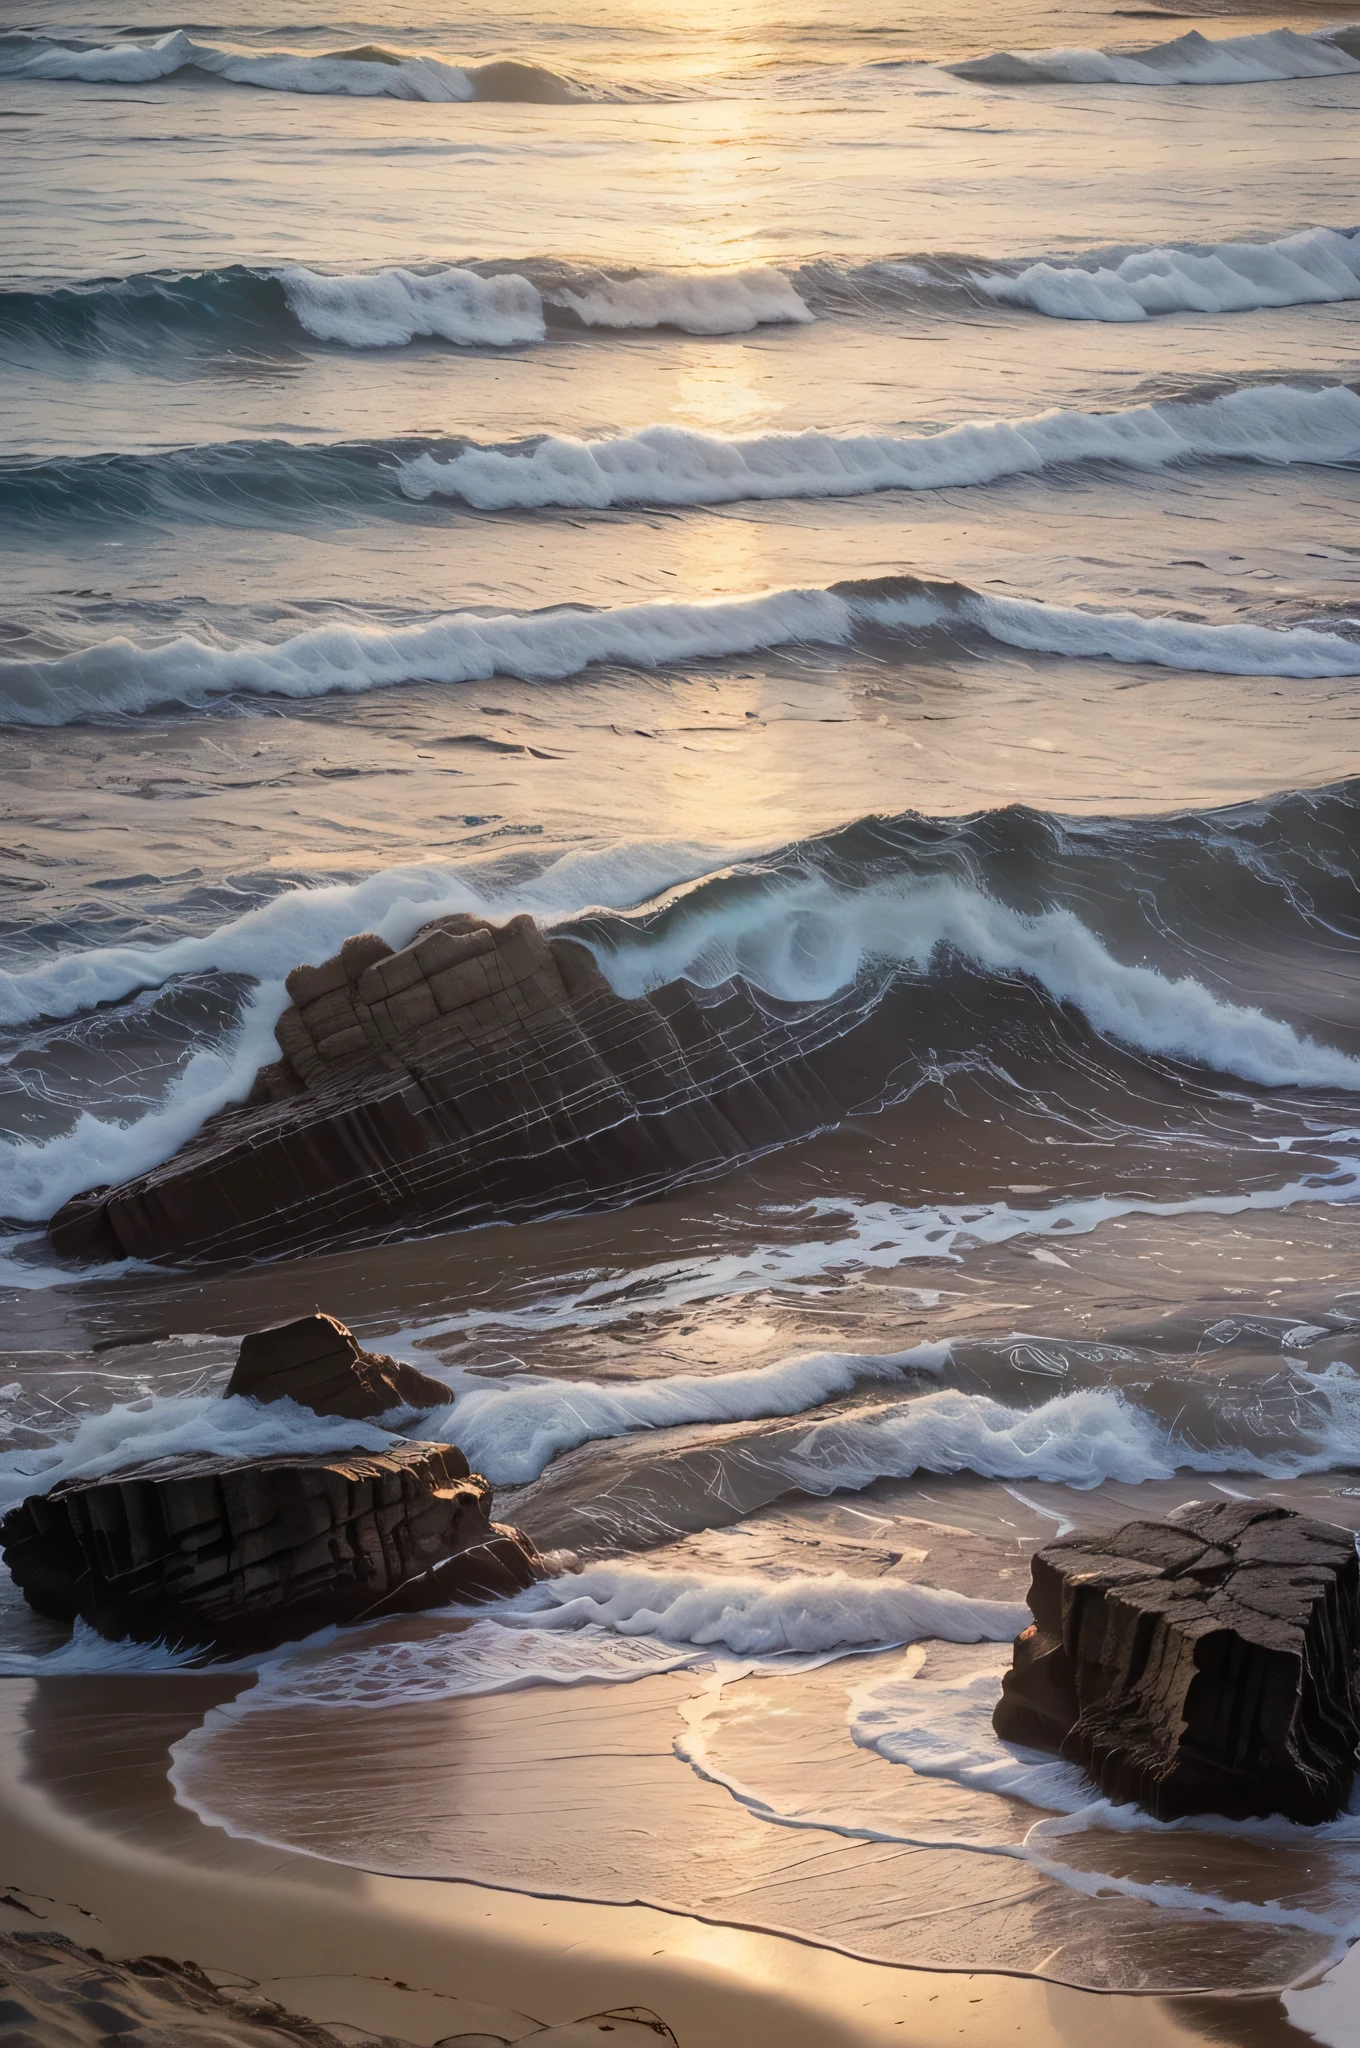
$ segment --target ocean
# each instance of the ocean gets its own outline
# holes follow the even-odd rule
[[[640,1900],[894,1964],[1021,1972],[1099,1990],[1274,1992],[1318,1972],[1359,1934],[1360,1806],[1329,1827],[1148,1821],[1098,1798],[1073,1767],[1004,1748],[989,1723],[1039,1541],[1198,1501],[1262,1497],[1360,1530],[1360,237],[1352,178],[1360,29],[1335,10],[732,1],[536,0],[495,11],[381,0],[338,20],[308,0],[243,0],[219,21],[125,20],[90,0],[31,0],[1,34],[0,595],[0,1509],[61,1479],[176,1450],[378,1447],[392,1431],[221,1396],[241,1333],[322,1307],[454,1389],[420,1431],[458,1443],[556,1571],[516,1601],[332,1632],[211,1678],[166,1761],[176,1799],[212,1828],[359,1867],[617,1904]],[[72,1194],[158,1165],[272,1059],[285,975],[368,930],[396,945],[447,910],[533,917],[586,943],[619,993],[742,977],[763,999],[879,1006],[901,1052],[879,1110],[631,1207],[213,1269],[62,1262],[42,1226]],[[3,1581],[0,1670],[34,1678],[184,1670],[185,1655],[41,1623]]]

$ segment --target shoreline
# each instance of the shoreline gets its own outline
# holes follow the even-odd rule
[[[43,1779],[26,1767],[25,1725],[40,1713],[44,1686],[88,1685],[89,1681],[9,1679],[0,1688],[0,1883],[35,1919],[9,1918],[9,1926],[61,1933],[114,1959],[156,1954],[195,1963],[218,1982],[249,1982],[280,2005],[315,2020],[367,2025],[421,2048],[467,2033],[496,2034],[509,2022],[512,2037],[639,2007],[657,2014],[684,2048],[701,2040],[710,2048],[899,2048],[999,2048],[1003,2042],[1075,2048],[1099,2036],[1104,2048],[1183,2048],[1212,2039],[1255,2048],[1305,2042],[1275,1998],[1088,1992],[1025,1976],[940,1971],[862,1962],[811,1944],[643,1906],[602,1906],[494,1889],[465,1881],[384,1876],[235,1838],[207,1827],[135,1768],[86,1799],[75,1776]]]

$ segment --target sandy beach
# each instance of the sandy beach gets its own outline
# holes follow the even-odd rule
[[[681,2048],[703,2040],[718,2048],[1002,2047],[1020,2041],[1038,2048],[1076,2048],[1098,2036],[1113,2048],[1186,2048],[1206,2041],[1272,2048],[1313,2038],[1289,2026],[1278,1999],[1102,1997],[1023,1977],[874,1967],[815,1946],[639,1907],[600,1907],[467,1885],[385,1877],[228,1838],[174,1804],[165,1777],[168,1746],[226,1689],[214,1679],[153,1677],[91,1684],[76,1680],[6,1681],[0,1691],[3,1726],[3,1930],[57,1933],[113,1959],[151,1954],[196,1962],[221,1986],[255,1990],[288,2011],[340,2028],[342,2041],[382,2035],[423,2048],[445,2041],[533,2038],[572,2048],[597,2038],[591,2017],[644,2007],[667,2025]],[[34,1767],[48,1715],[69,1718],[74,1708],[84,1729],[77,1762],[69,1746]]]

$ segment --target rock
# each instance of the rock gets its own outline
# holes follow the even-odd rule
[[[826,1002],[794,1006],[760,996],[735,979],[711,990],[677,981],[636,1000],[617,996],[581,943],[546,939],[527,915],[498,927],[463,914],[436,920],[396,953],[371,934],[349,940],[334,960],[293,970],[287,981],[293,1001],[275,1027],[281,1058],[259,1071],[248,1102],[221,1111],[170,1161],[118,1187],[92,1189],[68,1202],[49,1224],[53,1245],[65,1255],[203,1261],[276,1256],[497,1221],[620,1205],[711,1175],[881,1104],[902,1073],[902,1034],[875,1007],[882,988],[859,983]]]
[[[1308,1826],[1333,1818],[1349,1799],[1360,1733],[1360,1565],[1351,1533],[1260,1502],[1226,1502],[1181,1512],[1173,1522],[1132,1522],[1107,1534],[1063,1537],[1034,1553],[1029,1601],[1035,1624],[1020,1636],[993,1723],[1002,1739],[1080,1760],[1110,1799],[1136,1802],[1159,1819],[1210,1811],[1236,1818],[1279,1813]]]
[[[388,1355],[363,1351],[349,1329],[335,1318],[320,1311],[283,1326],[245,1336],[226,1393],[269,1403],[286,1397],[320,1414],[359,1419],[375,1417],[397,1408],[428,1410],[452,1402],[452,1390],[444,1383]]]
[[[71,1478],[13,1508],[0,1521],[0,1552],[31,1607],[55,1620],[82,1618],[110,1639],[169,1640],[240,1655],[335,1624],[457,1600],[482,1600],[520,1590],[539,1574],[538,1553],[517,1531],[490,1521],[492,1490],[456,1449],[443,1444],[399,1441],[386,1450],[239,1458],[193,1453],[151,1461],[98,1478]]]

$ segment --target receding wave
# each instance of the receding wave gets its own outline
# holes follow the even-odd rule
[[[146,648],[122,636],[48,659],[0,659],[0,721],[15,725],[59,725],[176,703],[194,707],[228,694],[305,698],[421,682],[454,685],[504,675],[539,681],[564,681],[604,661],[649,669],[800,644],[844,647],[863,634],[888,634],[907,641],[948,637],[951,648],[1001,646],[1060,656],[1139,663],[1203,673],[1316,679],[1360,675],[1360,640],[1310,627],[1279,628],[1090,610],[980,593],[961,584],[904,576],[697,603],[659,602],[599,611],[565,608],[520,615],[449,614],[428,623],[381,629],[334,624],[312,628],[280,642],[221,647],[187,636]]]
[[[1027,52],[1000,52],[943,66],[961,78],[996,84],[1076,83],[1142,86],[1231,85],[1318,78],[1360,72],[1360,28],[1346,27],[1304,35],[1287,28],[1211,40],[1196,30],[1158,45],[1125,51],[1064,48]]]
[[[178,28],[150,42],[91,43],[32,34],[0,35],[0,77],[57,82],[147,84],[185,74],[209,75],[232,84],[286,92],[343,97],[382,97],[431,103],[502,101],[548,104],[634,99],[645,96],[624,87],[572,79],[532,62],[509,58],[458,65],[434,54],[393,50],[374,43],[317,54],[287,50],[257,50],[198,42]]]

